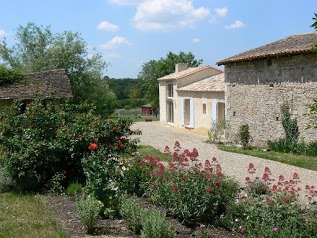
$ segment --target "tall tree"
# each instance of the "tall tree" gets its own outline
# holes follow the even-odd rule
[[[115,109],[109,107],[113,104],[108,100],[114,100],[114,95],[109,89],[106,81],[101,78],[102,72],[108,65],[103,61],[101,54],[95,54],[89,58],[87,43],[81,37],[79,33],[73,33],[69,31],[56,34],[52,33],[50,27],[37,26],[33,23],[29,23],[25,26],[19,26],[16,32],[16,44],[11,47],[8,46],[5,38],[0,45],[0,57],[5,64],[10,66],[14,69],[20,70],[26,73],[47,70],[64,68],[69,77],[72,85],[74,95],[77,102],[84,100],[91,102],[96,102],[98,112],[109,114]],[[96,93],[91,93],[89,89],[93,87],[107,89],[106,91],[97,90],[99,96],[95,96]],[[107,109],[104,107],[107,103]]]
[[[175,70],[175,64],[180,63],[187,63],[189,67],[195,67],[199,66],[202,62],[202,60],[196,60],[194,55],[190,52],[188,53],[180,52],[179,54],[175,54],[171,52],[168,52],[165,58],[161,58],[158,60],[151,60],[143,64],[142,69],[138,76],[138,77],[142,79],[145,90],[145,96],[152,102],[153,106],[159,107],[159,88],[158,90],[159,85],[157,79],[166,75],[173,73]]]

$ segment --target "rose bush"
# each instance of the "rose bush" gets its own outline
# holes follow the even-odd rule
[[[136,141],[130,140],[130,135],[135,133],[129,129],[133,121],[128,120],[108,121],[93,114],[94,109],[92,105],[85,103],[81,105],[75,105],[70,101],[60,104],[58,102],[50,103],[37,99],[27,104],[17,101],[1,115],[2,121],[0,128],[0,143],[5,149],[6,153],[4,163],[7,170],[19,189],[22,191],[36,191],[43,190],[43,188],[50,189],[51,179],[56,177],[55,174],[63,174],[65,178],[59,181],[63,186],[67,186],[68,182],[74,181],[85,182],[87,174],[86,172],[84,176],[84,170],[82,162],[83,158],[94,160],[93,156],[90,158],[91,153],[102,147],[103,158],[109,155],[119,155],[130,151],[134,151],[136,147]],[[90,167],[89,162],[84,165]]]

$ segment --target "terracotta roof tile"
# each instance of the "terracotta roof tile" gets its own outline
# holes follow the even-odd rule
[[[270,43],[254,49],[244,52],[217,62],[217,65],[223,65],[234,62],[238,62],[252,60],[262,58],[275,57],[279,56],[297,54],[308,53],[312,53],[313,46],[317,39],[317,33],[307,33],[303,34],[298,34],[290,36],[275,42]]]
[[[179,79],[183,78],[192,74],[194,74],[202,70],[209,68],[217,70],[220,72],[222,72],[222,71],[213,67],[209,66],[199,66],[197,67],[189,68],[185,70],[181,70],[183,71],[173,73],[160,78],[157,80],[168,80]]]
[[[60,69],[56,70],[52,70],[46,71],[27,74],[25,82],[21,83],[4,86],[0,86],[0,99],[29,99],[34,98],[36,93],[38,93],[45,98],[63,98],[72,97],[72,91],[69,79],[66,74],[65,69]]]
[[[183,87],[177,89],[177,91],[189,91],[208,92],[223,92],[224,90],[224,73],[221,73],[205,79],[203,79],[201,80]]]

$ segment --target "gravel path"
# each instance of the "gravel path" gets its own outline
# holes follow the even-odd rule
[[[161,124],[158,122],[138,122],[132,126],[132,129],[139,129],[142,131],[142,135],[136,137],[140,138],[140,144],[149,145],[163,151],[166,145],[172,149],[174,145],[175,141],[179,141],[182,148],[191,150],[195,147],[199,153],[199,159],[203,161],[207,159],[211,159],[212,157],[216,157],[222,168],[224,174],[234,178],[243,186],[245,183],[245,177],[249,175],[247,171],[249,163],[253,163],[257,171],[256,176],[262,177],[265,166],[269,167],[272,173],[272,177],[277,179],[279,175],[283,175],[287,179],[291,179],[294,172],[298,173],[301,181],[299,185],[304,190],[305,185],[314,185],[317,189],[317,172],[277,162],[250,156],[226,152],[217,149],[215,145],[206,143],[205,142],[208,138],[205,136],[194,134],[182,129],[178,129],[171,126]]]

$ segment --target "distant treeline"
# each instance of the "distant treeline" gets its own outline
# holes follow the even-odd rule
[[[126,109],[140,107],[145,104],[150,103],[145,98],[144,86],[143,85],[143,80],[139,79],[127,78],[110,78],[107,76],[103,77],[107,82],[111,91],[116,95],[116,108],[121,109],[125,108]]]

